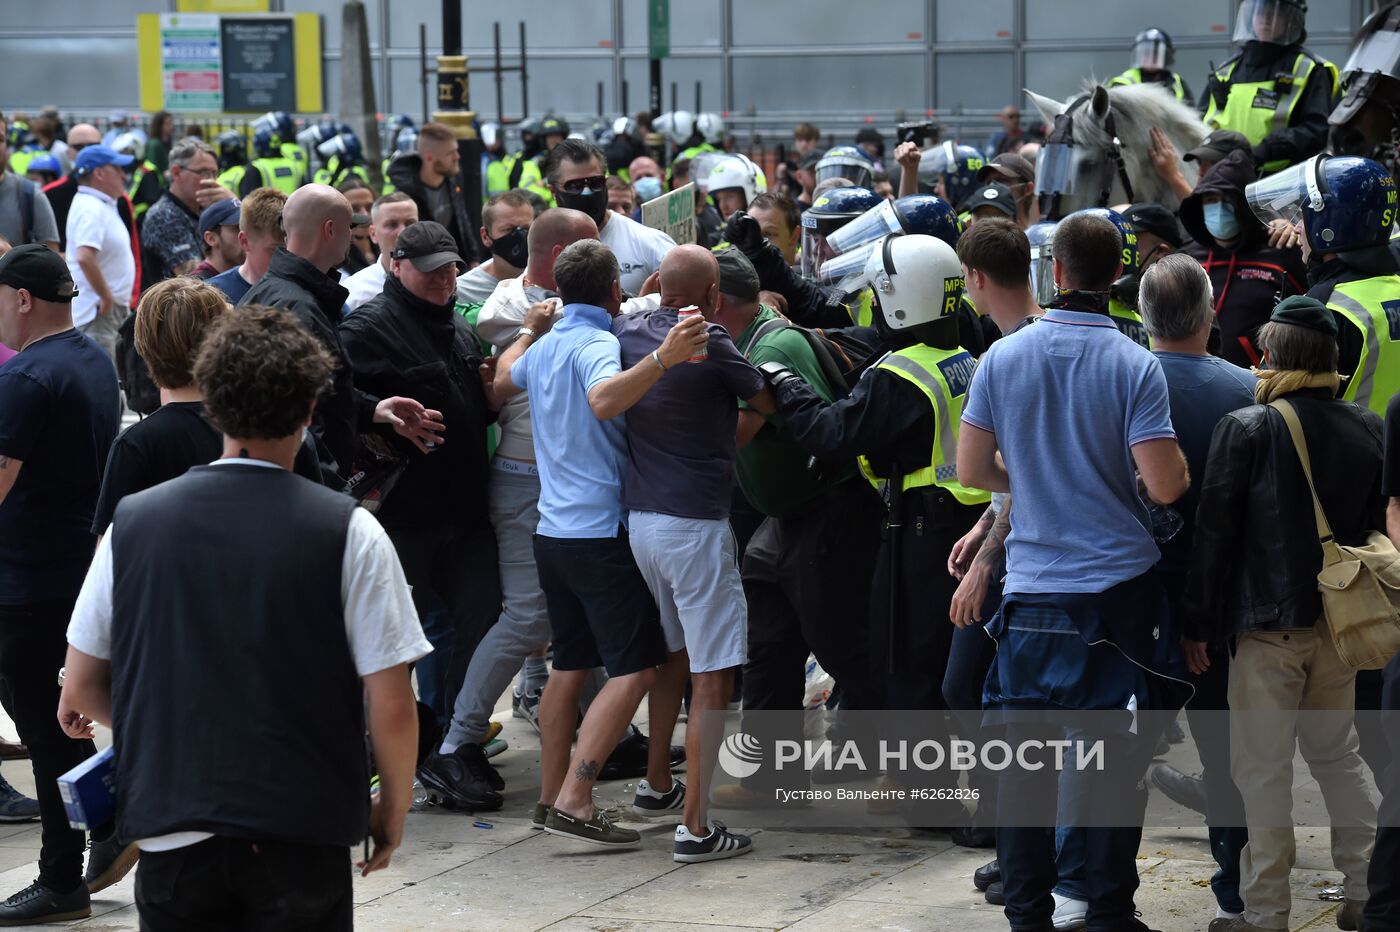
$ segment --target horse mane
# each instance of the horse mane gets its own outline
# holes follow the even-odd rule
[[[1129,134],[1144,139],[1151,128],[1160,128],[1179,146],[1185,143],[1195,146],[1205,138],[1209,131],[1194,108],[1176,99],[1174,94],[1158,84],[1138,84],[1107,88],[1117,134],[1126,144]],[[1105,147],[1110,142],[1107,131],[1096,119],[1075,120],[1074,129],[1076,141]],[[1092,78],[1083,84],[1082,93],[1092,95],[1097,83]]]

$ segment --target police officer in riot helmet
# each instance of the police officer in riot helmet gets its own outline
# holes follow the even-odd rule
[[[1392,175],[1396,175],[1400,144],[1400,3],[1390,2],[1367,18],[1359,34],[1356,44],[1341,71],[1342,98],[1329,117],[1329,151],[1335,154],[1360,156],[1372,159],[1390,168]]]
[[[1239,8],[1234,38],[1244,49],[1210,74],[1199,104],[1207,124],[1213,129],[1232,129],[1248,138],[1263,175],[1303,161],[1322,150],[1327,140],[1328,116],[1339,87],[1337,66],[1304,47],[1306,0],[1243,0]]]
[[[1154,83],[1163,86],[1179,100],[1189,102],[1193,99],[1188,86],[1180,74],[1171,70],[1174,63],[1174,45],[1170,36],[1164,31],[1154,26],[1139,33],[1135,38],[1132,53],[1132,67],[1107,82],[1107,87]]]
[[[890,527],[882,542],[872,593],[872,662],[884,688],[882,709],[942,709],[941,686],[953,628],[929,623],[947,610],[957,583],[945,573],[928,573],[928,567],[945,566],[952,546],[975,522],[991,497],[986,492],[961,486],[956,475],[956,441],[963,401],[976,362],[959,344],[956,313],[964,291],[961,266],[953,248],[935,237],[919,234],[888,234],[869,253],[866,272],[876,298],[875,326],[890,351],[865,372],[846,398],[827,405],[807,385],[779,365],[764,364],[786,432],[819,461],[837,461],[858,456],[862,472],[890,507]]]
[[[985,163],[981,152],[974,147],[960,144],[949,140],[923,152],[919,164],[919,191],[943,198],[960,211],[965,209],[964,202],[978,187],[977,175]]]

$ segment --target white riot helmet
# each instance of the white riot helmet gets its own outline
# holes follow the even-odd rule
[[[111,148],[121,154],[134,156],[139,159],[143,153],[143,148],[135,134],[130,132],[119,134],[112,142]]]
[[[684,145],[690,140],[696,129],[696,118],[690,111],[678,110],[673,112],[663,114],[654,121],[654,128],[669,137],[673,144],[679,147]]]
[[[626,116],[622,116],[615,119],[612,124],[612,131],[615,136],[624,136],[633,137],[638,134],[638,125],[633,118]]]
[[[921,234],[890,234],[872,251],[866,267],[867,280],[872,283],[884,328],[896,332],[906,332],[925,324],[953,317],[965,290],[961,264],[953,247],[935,237]]]
[[[705,178],[703,186],[712,197],[725,189],[741,189],[744,203],[736,209],[746,209],[758,193],[766,192],[767,188],[766,181],[757,165],[743,155],[731,154],[721,156],[713,162]]]
[[[708,112],[699,114],[696,119],[696,126],[705,141],[715,146],[722,146],[726,133],[726,127],[719,114]]]

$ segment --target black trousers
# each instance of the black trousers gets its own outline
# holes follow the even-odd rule
[[[294,932],[335,932],[353,929],[353,899],[349,849],[342,847],[217,837],[166,852],[143,852],[138,863],[135,894],[142,932]]]
[[[443,727],[451,720],[452,710],[476,646],[501,613],[501,601],[496,537],[490,525],[484,518],[479,526],[444,525],[435,527],[386,529],[401,563],[427,636],[435,651],[417,665],[421,693]],[[430,615],[445,608],[447,624],[439,626],[430,622]]]
[[[1376,774],[1383,795],[1378,821],[1379,827],[1368,873],[1369,900],[1365,913],[1366,928],[1376,930],[1400,930],[1400,765],[1395,762],[1400,759],[1400,655],[1384,669],[1384,687],[1381,705],[1382,727],[1390,743],[1390,765],[1383,774]]]
[[[60,689],[57,678],[67,652],[66,632],[75,600],[69,600],[0,607],[0,702],[15,723],[20,741],[29,747],[42,823],[39,880],[46,886],[60,892],[70,892],[82,882],[85,834],[70,828],[56,779],[94,753],[92,741],[70,739],[60,728],[56,716]]]

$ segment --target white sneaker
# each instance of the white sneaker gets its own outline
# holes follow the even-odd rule
[[[1057,930],[1076,930],[1085,928],[1088,905],[1086,901],[1074,899],[1056,894],[1052,894],[1054,902],[1054,910],[1052,918],[1053,927]]]
[[[752,851],[752,842],[749,836],[728,831],[723,822],[711,820],[708,824],[709,831],[707,835],[698,837],[691,833],[684,823],[677,826],[675,833],[673,860],[680,863],[692,863],[736,857]]]

